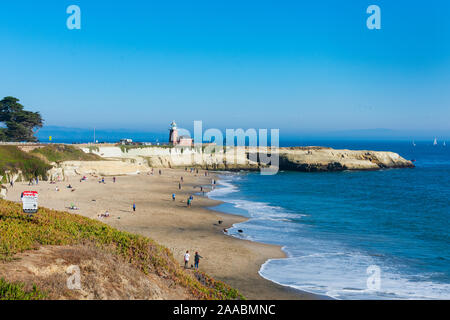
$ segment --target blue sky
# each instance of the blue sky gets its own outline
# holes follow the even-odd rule
[[[293,135],[302,132],[384,128],[413,132],[450,133],[450,4],[447,0],[413,1],[330,1],[254,1],[250,0],[118,1],[18,1],[0,3],[0,37],[2,45],[0,52],[0,96],[17,96],[27,108],[41,112],[47,124],[83,128],[127,128],[154,131],[165,130],[174,118],[181,126],[190,127],[194,120],[203,120],[205,127],[232,128],[280,128],[282,133]],[[82,30],[68,30],[66,26],[66,8],[73,3],[81,7]],[[373,3],[381,7],[382,30],[368,30],[366,26],[366,8]]]

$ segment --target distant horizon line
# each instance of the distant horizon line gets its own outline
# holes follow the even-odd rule
[[[444,139],[450,139],[450,129],[440,129],[432,131],[428,129],[413,130],[409,129],[370,128],[368,129],[339,129],[335,130],[313,129],[296,130],[290,129],[280,129],[280,139],[282,133],[285,138],[315,138],[313,136],[320,138],[355,138],[412,139],[427,139],[431,138]],[[61,133],[65,131],[76,131],[80,134],[96,131],[99,134],[105,132],[129,133],[155,135],[165,135],[169,128],[165,129],[158,128],[154,130],[141,128],[128,128],[124,127],[120,128],[96,127],[78,127],[51,125],[45,125],[36,131],[36,135],[41,135],[43,130],[47,134],[49,130],[55,130]],[[249,128],[241,127],[242,129],[246,130]],[[181,129],[190,130],[187,128],[179,128]],[[225,128],[228,129],[239,129],[237,128]],[[69,132],[64,133],[69,135]]]

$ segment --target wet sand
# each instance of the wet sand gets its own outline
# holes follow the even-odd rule
[[[111,177],[105,177],[105,184],[98,182],[99,177],[88,176],[88,181],[80,182],[80,177],[71,177],[66,181],[53,184],[42,182],[34,186],[18,182],[8,191],[7,200],[19,201],[21,192],[25,190],[35,190],[39,192],[39,205],[45,207],[83,215],[93,219],[98,219],[118,229],[147,236],[171,249],[175,257],[182,266],[184,253],[189,250],[192,262],[196,250],[201,255],[200,268],[215,278],[223,281],[236,288],[249,299],[271,300],[276,299],[321,299],[318,296],[281,286],[261,277],[258,272],[262,264],[271,258],[281,258],[286,257],[280,247],[238,239],[226,235],[223,230],[236,223],[246,221],[244,217],[226,214],[207,209],[221,203],[195,194],[200,192],[200,185],[211,185],[212,175],[205,177],[202,169],[198,174],[179,169],[163,169],[161,176],[156,169],[154,175],[142,174],[130,176],[116,176],[116,184]],[[190,194],[194,196],[192,207],[187,208],[186,201]],[[111,214],[109,218],[98,218],[98,215],[107,211]],[[178,190],[181,176],[183,176],[182,189]],[[72,203],[80,210],[69,210]],[[136,205],[136,213],[131,209],[134,201]],[[176,193],[176,200],[172,201],[172,193]],[[73,189],[66,188],[70,183]],[[60,191],[55,190],[56,185]],[[223,221],[220,225],[217,221]]]

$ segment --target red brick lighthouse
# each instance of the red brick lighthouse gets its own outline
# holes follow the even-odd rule
[[[169,143],[173,145],[177,145],[178,143],[178,133],[177,126],[175,122],[176,121],[173,121],[170,126]]]

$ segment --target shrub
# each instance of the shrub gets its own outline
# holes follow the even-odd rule
[[[38,213],[31,219],[22,213],[21,205],[8,201],[0,200],[0,259],[7,260],[12,258],[14,254],[28,250],[35,249],[41,245],[71,245],[87,243],[92,243],[102,249],[117,255],[145,273],[153,272],[186,288],[198,299],[244,299],[236,290],[221,282],[213,279],[206,274],[202,274],[202,281],[185,271],[175,260],[170,250],[145,237],[117,230],[101,222],[77,215],[44,208],[40,208]]]
[[[50,162],[58,162],[75,160],[82,161],[90,161],[101,160],[102,158],[94,154],[90,153],[85,153],[80,149],[76,147],[67,145],[49,145],[44,147],[35,149],[30,153],[35,154],[39,154],[43,156]]]
[[[41,177],[42,179],[46,179],[47,171],[52,167],[41,159],[31,154],[25,152],[21,150],[16,146],[0,146],[0,175],[4,175],[7,170],[14,173],[21,171],[26,179],[37,177]]]
[[[6,281],[2,278],[0,278],[0,300],[38,300],[43,299],[47,296],[42,292],[34,285],[33,285],[31,290],[24,290],[25,284],[21,283],[10,283]]]

